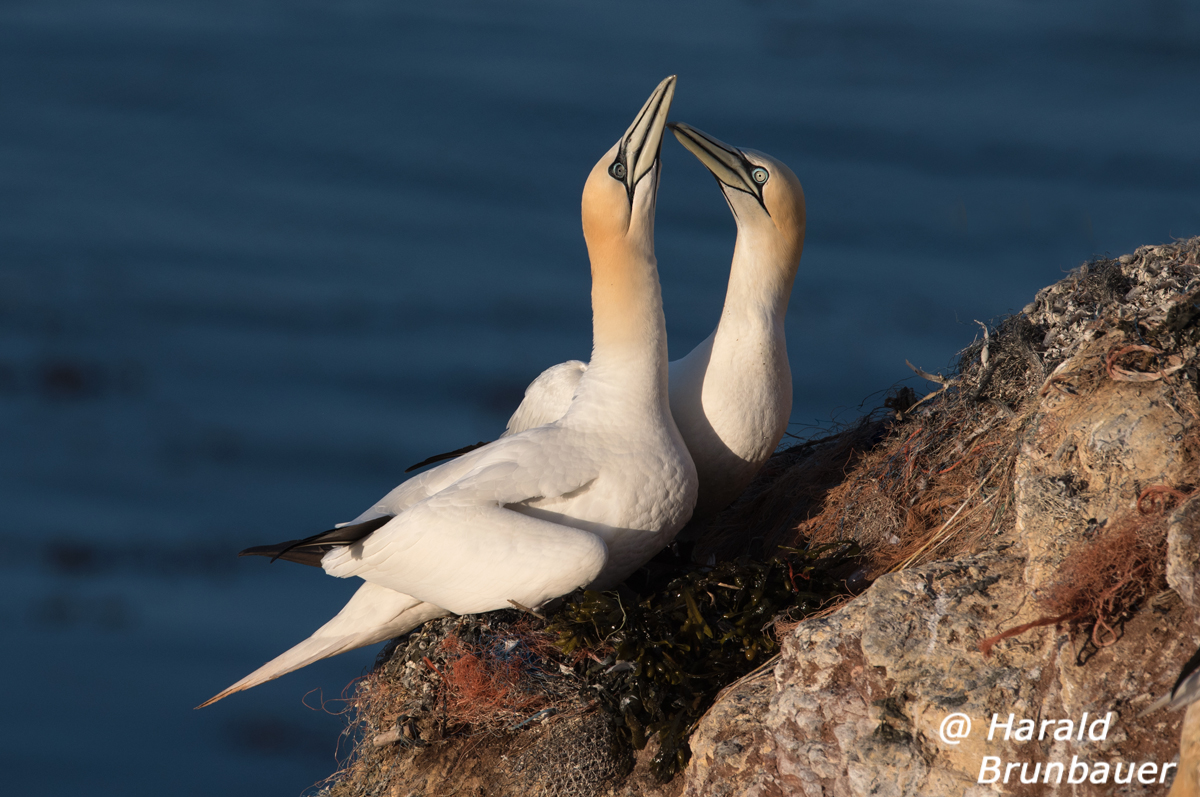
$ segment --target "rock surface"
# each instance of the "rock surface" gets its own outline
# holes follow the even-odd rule
[[[1142,343],[1139,326],[1100,325],[1057,297],[1067,292],[1060,285],[1039,293],[1039,300],[1076,328],[1056,330],[1051,343],[1067,356],[1054,368],[1022,433],[1013,478],[1016,523],[984,543],[980,552],[881,576],[867,591],[826,618],[805,620],[786,638],[773,681],[741,683],[725,695],[699,725],[692,739],[693,759],[684,775],[686,795],[803,795],[807,797],[1018,794],[1164,794],[1175,772],[1162,766],[1176,759],[1181,714],[1159,712],[1140,719],[1137,713],[1171,685],[1200,638],[1196,571],[1200,558],[1200,496],[1184,501],[1167,523],[1166,579],[1172,590],[1145,599],[1096,646],[1086,634],[1048,625],[1000,642],[988,657],[979,652],[981,640],[1045,615],[1037,599],[1052,587],[1066,558],[1120,518],[1137,517],[1139,495],[1152,484],[1193,491],[1199,479],[1194,441],[1200,412],[1195,383],[1196,336],[1184,334],[1194,318],[1171,330],[1177,349],[1138,369],[1113,369],[1113,353]],[[1154,276],[1165,269],[1155,258],[1179,264],[1194,263],[1196,241],[1122,258],[1121,269]],[[1183,302],[1196,305],[1195,281],[1157,294],[1142,283],[1136,299],[1156,294],[1161,317]],[[968,738],[942,739],[942,720],[957,712],[972,721]],[[1090,775],[1083,784],[1070,785],[1072,763],[1087,762]],[[1032,739],[1014,738],[1022,720],[1034,720]],[[1141,379],[1178,364],[1175,377]],[[1123,765],[1101,778],[1096,762]],[[1014,734],[1003,738],[1011,714]],[[1000,725],[988,739],[993,716]]]
[[[1131,620],[1120,644],[1099,651],[1081,667],[1077,649],[1067,634],[1041,629],[985,659],[977,643],[1000,627],[1021,621],[1023,557],[1001,553],[937,563],[881,578],[863,596],[826,619],[803,622],[789,638],[769,689],[742,685],[720,702],[739,701],[739,715],[714,710],[693,736],[693,763],[684,774],[686,795],[963,795],[993,793],[978,782],[985,755],[1030,765],[1054,761],[1169,762],[1176,754],[1179,716],[1164,716],[1138,722],[1136,712],[1173,681],[1179,662],[1191,654],[1198,629],[1178,601],[1168,611],[1152,610]],[[1105,740],[1055,741],[1057,723],[1047,728],[1047,738],[1025,742],[986,737],[994,714],[1004,726],[1012,713],[1014,731],[1021,720],[1072,720],[1089,724],[1113,711]],[[971,719],[970,737],[949,744],[938,737],[942,719],[960,712]],[[1111,794],[1113,785],[1071,787],[1071,794]],[[1019,793],[1019,772],[1013,772],[1005,792]],[[1048,785],[1036,793],[1055,793]]]

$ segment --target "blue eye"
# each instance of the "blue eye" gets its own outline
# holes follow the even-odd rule
[[[617,180],[622,180],[625,178],[627,171],[625,165],[619,161],[613,163],[608,170],[610,175]]]
[[[765,183],[769,179],[769,174],[766,169],[760,167],[752,170],[751,175],[754,181],[760,185]]]

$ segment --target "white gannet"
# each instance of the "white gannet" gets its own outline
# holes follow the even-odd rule
[[[736,220],[737,234],[726,297],[720,321],[713,333],[684,357],[670,363],[669,389],[671,412],[695,462],[701,480],[695,517],[709,516],[729,505],[741,494],[779,444],[788,424],[792,401],[792,384],[786,348],[784,321],[805,237],[805,200],[800,182],[786,165],[760,151],[737,149],[685,124],[671,124],[677,139],[714,174]],[[588,365],[574,359],[547,369],[528,386],[524,400],[508,422],[506,436],[556,419],[564,413]]]
[[[584,585],[603,590],[615,586],[669,543],[691,516],[697,492],[696,470],[671,416],[667,395],[667,345],[653,234],[661,142],[676,80],[673,75],[658,85],[626,133],[594,166],[585,184],[582,202],[583,231],[592,268],[593,354],[586,375],[579,381],[567,411],[555,422],[498,440],[406,481],[350,523],[310,538],[245,551],[321,566],[328,574],[366,580],[342,611],[310,637],[209,700],[206,705],[326,657],[398,635],[435,616],[491,611],[517,604],[532,607]]]

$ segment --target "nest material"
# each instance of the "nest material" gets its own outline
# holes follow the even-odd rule
[[[688,736],[721,689],[766,662],[779,649],[773,626],[778,616],[794,620],[817,610],[844,591],[842,574],[853,565],[853,546],[834,546],[831,550],[795,551],[765,563],[746,559],[697,569],[668,550],[634,579],[642,594],[626,586],[617,592],[574,592],[548,621],[511,611],[436,621],[382,652],[375,672],[361,681],[351,704],[356,723],[349,732],[360,739],[356,755],[327,790],[328,797],[362,797],[385,784],[409,786],[422,767],[443,767],[446,755],[471,755],[473,766],[500,766],[503,774],[492,777],[480,794],[519,792],[556,797],[582,797],[596,793],[599,784],[633,768],[633,752],[651,746],[649,773],[660,782],[668,780],[689,760]],[[492,750],[505,750],[504,764],[488,760]],[[597,758],[580,774],[579,758]]]
[[[744,557],[712,567],[678,568],[676,576],[645,594],[578,592],[570,596],[563,610],[551,620],[550,628],[559,634],[559,647],[568,653],[587,649],[593,662],[581,670],[601,707],[611,715],[624,741],[639,751],[653,738],[658,742],[650,767],[660,780],[668,780],[689,761],[688,736],[722,689],[768,661],[779,649],[774,624],[809,616],[846,593],[845,575],[856,566],[857,546],[833,545],[806,551],[790,550],[764,563]]]
[[[371,795],[421,793],[425,787],[450,777],[473,784],[471,794],[527,793],[539,797],[590,797],[632,765],[609,723],[586,693],[584,681],[576,676],[538,619],[509,610],[487,614],[435,620],[381,650],[374,672],[360,680],[348,711],[352,721],[345,734],[356,741],[353,756],[322,791],[323,797],[367,797]]]

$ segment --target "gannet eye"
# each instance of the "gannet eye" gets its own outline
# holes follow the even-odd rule
[[[617,180],[624,180],[627,172],[625,165],[619,161],[612,163],[608,171],[610,175]]]
[[[769,179],[769,174],[766,169],[760,167],[752,170],[751,175],[754,181],[760,185],[765,183]]]

